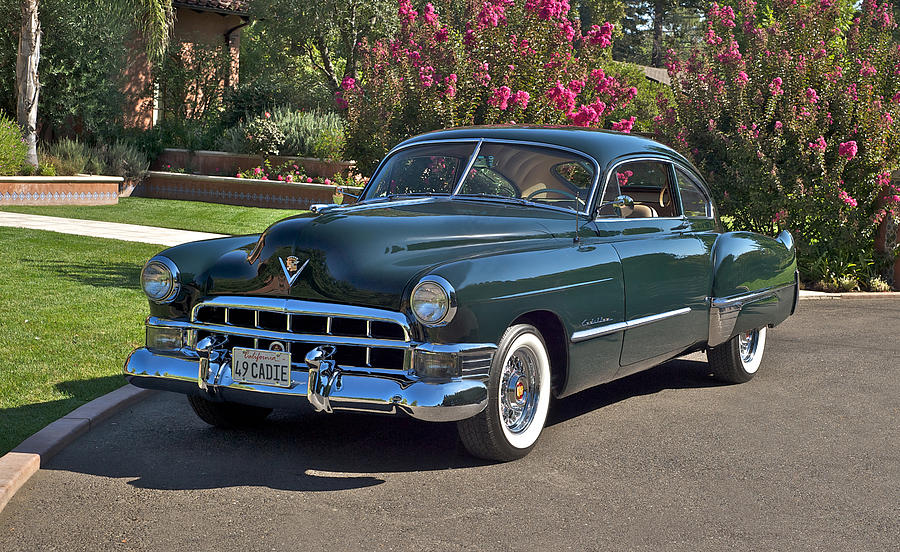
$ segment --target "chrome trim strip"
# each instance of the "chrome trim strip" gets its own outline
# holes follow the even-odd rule
[[[606,282],[614,279],[610,277],[594,281],[571,284],[545,289],[524,292],[512,294],[496,297],[495,300],[514,298],[564,290],[579,287]]]
[[[692,309],[688,307],[683,308],[625,321],[585,330],[581,330],[573,333],[570,340],[575,343],[593,338],[643,326],[670,318],[690,313]]]
[[[731,338],[738,317],[743,307],[751,303],[775,297],[778,292],[794,287],[794,283],[780,286],[767,288],[750,292],[746,292],[722,298],[710,298],[709,325],[707,345],[713,347],[723,344]]]
[[[229,326],[217,324],[194,323],[193,327],[198,330],[202,330],[214,333],[269,340],[288,341],[322,344],[339,344],[353,346],[384,348],[405,348],[410,346],[412,342],[406,341],[358,337],[315,334],[302,334],[235,326]]]
[[[476,161],[484,140],[479,140],[460,177],[456,185],[451,192],[451,196],[458,194],[469,174]]]

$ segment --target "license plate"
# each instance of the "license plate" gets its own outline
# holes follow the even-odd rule
[[[291,387],[291,352],[242,348],[234,347],[232,353],[232,378],[235,382],[259,384],[282,387]]]

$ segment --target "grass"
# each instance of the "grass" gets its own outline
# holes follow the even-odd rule
[[[0,254],[3,260],[3,276],[0,280],[0,404],[0,455],[4,454],[34,432],[81,405],[123,385],[122,366],[129,352],[143,343],[143,321],[148,313],[147,303],[139,285],[139,275],[143,262],[159,250],[159,246],[30,230],[0,227]]]
[[[118,205],[82,206],[73,205],[57,206],[3,206],[0,210],[21,213],[111,222],[127,223],[224,234],[246,234],[259,233],[275,221],[300,212],[295,210],[267,209],[198,202],[143,198],[120,198]]]

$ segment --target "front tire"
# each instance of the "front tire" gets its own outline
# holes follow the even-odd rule
[[[482,412],[471,418],[458,422],[457,427],[463,445],[474,456],[490,460],[509,461],[524,457],[533,449],[545,425],[550,401],[551,376],[549,356],[546,345],[539,331],[531,325],[521,324],[509,327],[504,334],[492,363],[488,387],[488,405]]]
[[[725,343],[708,350],[708,360],[713,372],[718,379],[731,383],[743,383],[752,379],[761,365],[766,340],[767,328],[765,326],[761,328],[742,333],[733,337]]]
[[[232,429],[248,427],[255,425],[261,422],[271,413],[273,409],[235,403],[217,402],[210,401],[200,396],[194,395],[188,395],[188,401],[192,408],[199,418],[208,424],[219,428]]]

